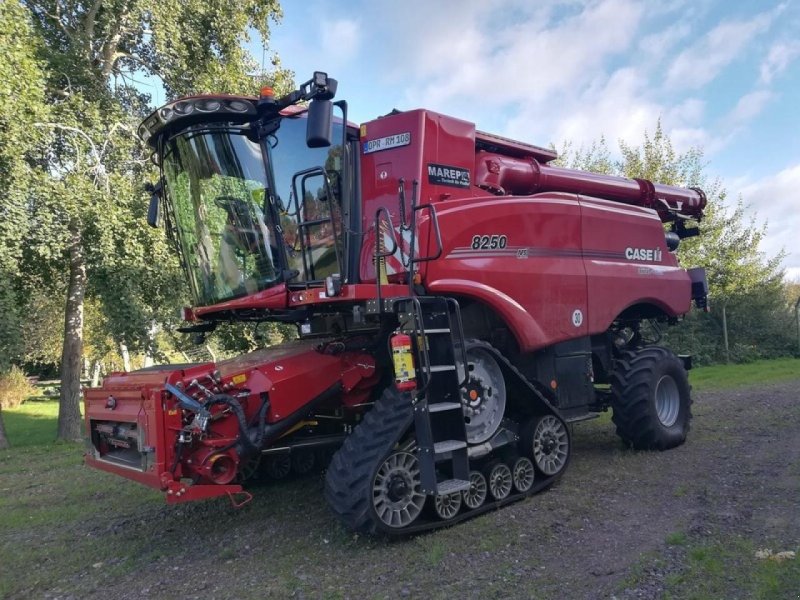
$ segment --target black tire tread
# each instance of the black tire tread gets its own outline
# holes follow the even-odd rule
[[[618,359],[611,378],[613,415],[612,420],[616,427],[616,431],[625,443],[636,449],[645,450],[664,450],[683,444],[690,427],[692,398],[682,362],[676,355],[666,348],[658,346],[649,346],[633,351],[625,351]],[[660,425],[651,410],[651,389],[653,378],[653,372],[657,366],[669,365],[682,371],[685,381],[677,381],[679,388],[685,384],[685,391],[688,396],[682,434],[679,438],[663,435]]]

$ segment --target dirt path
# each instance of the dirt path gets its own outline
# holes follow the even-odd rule
[[[396,543],[356,538],[339,527],[324,507],[321,476],[258,489],[256,500],[244,510],[234,511],[221,501],[174,508],[149,504],[135,514],[125,514],[123,485],[112,492],[120,495],[120,511],[101,524],[86,516],[89,540],[109,547],[109,560],[76,573],[49,597],[114,598],[287,598],[661,598],[667,578],[686,569],[686,551],[678,539],[694,543],[737,536],[761,547],[796,548],[800,542],[800,401],[800,381],[766,387],[697,394],[690,440],[680,448],[662,453],[635,453],[622,448],[609,422],[600,420],[575,426],[573,463],[560,483],[545,493],[449,529]],[[148,535],[147,552],[126,558],[125,541]],[[732,597],[739,597],[732,577]]]

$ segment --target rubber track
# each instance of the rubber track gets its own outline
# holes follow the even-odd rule
[[[618,362],[611,379],[613,395],[612,400],[613,413],[612,420],[616,427],[616,431],[623,441],[637,449],[655,449],[662,450],[675,446],[658,443],[654,417],[650,415],[649,407],[652,378],[650,374],[654,366],[660,362],[667,360],[680,361],[669,349],[658,346],[649,346],[636,351],[624,351]],[[685,434],[689,431],[692,414],[691,409],[692,400],[690,394],[688,404],[688,414]]]
[[[413,408],[408,395],[402,395],[390,386],[383,393],[361,422],[347,438],[334,456],[327,471],[325,481],[325,497],[335,514],[352,530],[369,534],[376,533],[380,524],[374,515],[370,502],[372,495],[372,479],[379,463],[393,448],[413,423]]]
[[[390,386],[383,393],[333,458],[326,474],[325,487],[325,497],[334,512],[348,528],[361,533],[370,534],[378,533],[394,537],[411,535],[454,525],[463,521],[523,499],[545,489],[557,481],[566,470],[567,466],[554,476],[544,477],[538,471],[536,481],[529,492],[512,494],[501,502],[488,500],[481,506],[472,510],[462,510],[455,518],[445,521],[425,518],[425,513],[411,526],[400,529],[386,527],[375,516],[370,505],[372,480],[378,464],[394,447],[413,422],[413,408],[407,395],[402,395]],[[492,345],[476,340],[467,340],[467,345],[479,346],[487,350],[540,401],[548,411],[563,422],[569,436],[569,428],[557,409],[510,363]],[[570,453],[572,448],[572,442],[570,438]]]

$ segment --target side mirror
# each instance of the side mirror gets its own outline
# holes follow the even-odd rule
[[[160,206],[160,202],[162,187],[159,181],[159,183],[155,185],[149,184],[144,188],[151,193],[151,197],[148,210],[147,221],[148,225],[154,228],[157,228],[159,224]]]
[[[307,146],[311,148],[329,147],[332,143],[333,131],[333,104],[331,100],[315,98],[311,100],[308,110],[307,129]]]

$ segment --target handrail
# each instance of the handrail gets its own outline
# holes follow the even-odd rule
[[[430,210],[430,219],[433,227],[437,246],[437,250],[435,254],[430,256],[414,258],[411,262],[414,263],[419,263],[431,261],[440,258],[443,252],[443,245],[440,227],[438,221],[438,215],[434,204],[425,204],[415,207],[415,211],[420,211],[426,208]]]
[[[460,343],[462,358],[464,369],[464,378],[460,381],[459,386],[461,387],[465,386],[469,379],[469,375],[468,362],[466,348],[466,342],[463,327],[463,322],[461,317],[460,304],[453,298],[446,298],[447,303],[454,308],[455,317],[458,324],[458,339]],[[452,327],[452,317],[451,320],[451,341],[453,336]]]
[[[379,314],[383,312],[381,285],[381,259],[394,255],[398,249],[398,243],[391,218],[391,215],[386,207],[382,206],[376,210],[375,221],[375,246],[374,259],[376,279],[376,296]],[[388,222],[390,234],[390,240],[393,246],[391,251],[384,250],[380,250],[383,238],[380,225],[382,214],[386,217],[385,222]]]
[[[334,198],[329,178],[329,173],[324,167],[316,166],[296,172],[292,178],[292,194],[294,195],[295,211],[291,212],[291,200],[286,215],[297,218],[298,235],[301,245],[301,253],[306,280],[317,281],[312,261],[310,265],[307,256],[311,245],[310,234],[310,227],[328,222],[331,224],[334,241],[334,248],[337,264],[341,271],[342,263],[342,258],[340,254],[340,235],[334,218],[332,202]],[[307,180],[315,176],[322,176],[323,183],[328,204],[328,214],[327,218],[305,220],[305,197],[301,210],[300,196],[305,194],[298,194],[297,181],[301,177],[301,192],[305,192]]]

